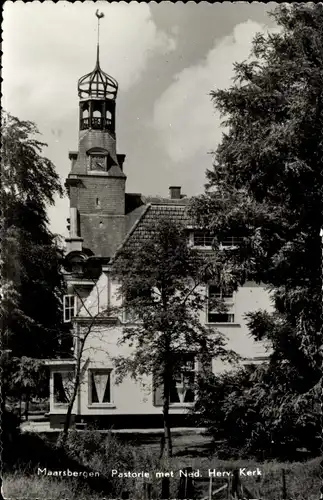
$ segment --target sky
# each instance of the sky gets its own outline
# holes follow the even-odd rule
[[[268,14],[277,4],[230,2],[211,4],[207,2],[170,3],[104,2],[31,2],[27,3],[6,1],[3,8],[3,68],[2,107],[18,118],[35,122],[42,135],[41,139],[48,144],[43,153],[54,163],[63,183],[70,170],[68,151],[77,150],[78,134],[78,107],[77,80],[95,68],[97,27],[96,9],[104,13],[100,28],[100,60],[102,69],[119,81],[119,90],[117,100],[117,152],[127,154],[124,169],[127,176],[127,192],[167,196],[169,185],[181,185],[183,193],[189,196],[201,193],[204,189],[206,169],[212,168],[212,153],[221,141],[223,130],[219,114],[212,103],[209,91],[231,87],[234,63],[249,58],[252,40],[256,33],[276,30],[275,22]],[[69,215],[66,195],[49,208],[50,227],[53,232],[66,236],[66,219]]]

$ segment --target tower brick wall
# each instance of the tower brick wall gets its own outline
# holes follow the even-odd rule
[[[116,163],[118,162],[117,158],[116,149],[116,140],[113,135],[108,132],[103,132],[99,130],[85,130],[80,132],[79,147],[77,159],[73,162],[72,167],[71,173],[76,174],[86,174],[89,168],[89,157],[87,153],[91,148],[101,148],[109,152],[110,155]]]
[[[80,215],[88,213],[95,215],[105,214],[106,215],[125,215],[125,178],[121,178],[105,176],[84,175],[79,177],[79,182],[77,186],[71,186],[70,191],[70,206],[78,209]]]
[[[111,257],[121,244],[125,235],[125,220],[123,216],[100,215],[96,214],[82,214],[80,218],[80,228],[83,239],[83,249],[90,248],[96,257]]]

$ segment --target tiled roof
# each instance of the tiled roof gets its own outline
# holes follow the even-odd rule
[[[143,205],[139,207],[127,215],[127,236],[117,252],[129,245],[136,245],[140,246],[143,242],[151,237],[151,225],[158,220],[166,217],[168,219],[181,224],[185,227],[192,226],[192,221],[188,214],[189,198],[174,199],[157,197],[142,197]]]
[[[126,234],[127,234],[132,230],[136,223],[141,217],[144,211],[145,211],[147,207],[148,206],[143,204],[125,215],[125,226]]]
[[[137,242],[142,242],[146,239],[148,239],[151,237],[150,233],[152,225],[160,219],[165,218],[172,221],[183,224],[185,226],[188,224],[189,220],[187,216],[186,209],[185,205],[156,205],[150,204],[148,209],[133,233],[130,242],[128,239],[128,243],[133,243],[135,239]]]

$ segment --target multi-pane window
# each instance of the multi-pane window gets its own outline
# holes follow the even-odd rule
[[[198,247],[212,247],[214,239],[214,237],[209,230],[199,229],[201,230],[193,230],[193,246]],[[234,236],[228,236],[219,241],[219,248],[223,250],[230,249],[234,249],[238,247],[241,243],[241,238]]]
[[[70,399],[74,384],[74,371],[62,371],[60,372],[54,372],[53,377],[53,382],[54,404],[59,405],[67,405]]]
[[[195,355],[187,355],[186,359],[182,361],[179,367],[175,372],[173,378],[171,386],[170,395],[170,403],[193,403],[195,399],[195,384],[196,380],[195,361]]]
[[[193,235],[193,245],[197,247],[211,247],[214,238],[208,230],[194,230]]]
[[[108,404],[112,402],[111,393],[111,369],[99,369],[95,370],[89,370],[89,404]]]
[[[70,322],[76,314],[76,296],[74,295],[64,295],[63,300],[63,318],[65,323]]]
[[[209,285],[208,294],[207,323],[234,323],[235,320],[234,315],[234,293],[232,288],[221,288],[215,285]],[[218,301],[222,301],[226,307],[226,310],[224,311],[217,310],[215,303]]]
[[[220,241],[220,248],[223,249],[233,249],[238,247],[241,242],[241,237],[229,236]]]

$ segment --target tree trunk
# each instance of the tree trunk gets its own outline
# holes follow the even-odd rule
[[[80,374],[81,356],[78,356],[75,374],[75,377],[73,391],[71,397],[69,401],[67,410],[66,417],[64,424],[63,432],[60,441],[62,446],[64,446],[66,442],[68,436],[68,432],[70,427],[71,422],[71,418],[73,407],[75,402],[79,387],[80,383]]]
[[[164,454],[169,459],[172,455],[172,442],[170,425],[169,418],[170,393],[170,370],[166,367],[163,379],[163,411],[164,433],[161,448],[161,458]]]
[[[60,444],[63,448],[65,446],[71,422],[71,417],[73,408],[79,388],[80,384],[81,376],[81,363],[83,352],[84,347],[87,335],[81,339],[77,336],[76,349],[76,358],[75,377],[73,391],[71,397],[69,401],[63,430],[60,440]],[[88,333],[92,330],[90,325]]]

